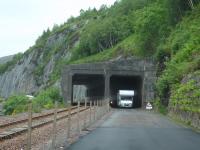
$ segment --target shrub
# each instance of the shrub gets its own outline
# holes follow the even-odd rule
[[[32,100],[33,108],[33,112],[39,112],[43,109],[50,109],[54,107],[55,100],[56,101],[58,101],[58,105],[59,107],[63,107],[63,100],[61,96],[60,95],[59,90],[60,89],[51,87],[51,88],[44,90],[43,90],[33,99]],[[14,96],[10,96],[5,102],[3,106],[3,111],[5,115],[14,115],[18,113],[25,112],[26,112],[28,108],[28,104],[30,100],[29,99],[27,96],[23,95],[12,95]]]
[[[4,99],[0,97],[0,103],[4,102]]]
[[[10,96],[5,102],[3,106],[3,110],[4,114],[9,115],[14,115],[14,114],[23,112],[27,111],[28,98],[24,95],[12,95],[14,96]]]
[[[33,101],[33,108],[37,108],[39,107],[41,109],[50,109],[54,107],[55,100],[56,101],[58,101],[59,105],[59,106],[63,106],[63,98],[61,96],[58,88],[50,87],[52,88],[45,89],[47,90],[42,90],[36,97]],[[37,112],[39,110],[38,108]]]
[[[157,98],[156,100],[155,98],[154,105],[154,106],[156,110],[157,111],[164,115],[166,115],[168,111],[166,106],[164,106],[159,98]]]
[[[170,107],[178,109],[185,111],[195,112],[199,112],[200,104],[200,92],[199,85],[194,80],[190,80],[185,83],[179,84],[175,84],[177,85],[173,88],[172,93],[170,99]]]

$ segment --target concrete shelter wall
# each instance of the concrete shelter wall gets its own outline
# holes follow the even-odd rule
[[[80,64],[72,65],[68,65],[63,68],[62,73],[62,82],[61,80],[62,92],[63,96],[66,102],[73,102],[72,95],[73,80],[73,76],[82,75],[103,75],[105,80],[104,79],[105,88],[104,97],[109,99],[110,95],[110,77],[114,75],[129,76],[140,76],[142,79],[142,102],[143,106],[147,101],[153,101],[155,93],[154,92],[154,87],[156,79],[156,66],[153,60],[149,59],[129,58],[127,59],[123,59],[112,61],[96,63]]]

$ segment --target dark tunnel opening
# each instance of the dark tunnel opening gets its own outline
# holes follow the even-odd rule
[[[140,76],[126,76],[113,75],[110,79],[110,95],[113,107],[118,107],[117,104],[117,94],[119,91],[120,90],[134,90],[133,104],[133,108],[140,108],[142,105],[142,77]]]
[[[88,100],[93,100],[91,101],[96,100],[103,99],[104,97],[105,82],[104,75],[94,74],[75,74],[74,76],[73,74],[72,81],[72,86],[74,87],[76,85],[84,85],[86,88],[85,95]],[[72,103],[75,103],[74,97],[73,99],[75,93],[74,92],[76,91],[72,90]]]
[[[117,107],[117,94],[119,91],[120,90],[134,90],[133,104],[133,108],[140,108],[142,105],[142,77],[140,76],[135,76],[117,75],[112,75],[109,80],[110,84],[109,91],[110,99],[113,103],[112,105],[113,107]],[[104,99],[105,95],[105,76],[102,74],[74,74],[72,78],[72,104],[77,104],[76,99],[74,99],[74,94],[76,94],[77,90],[74,90],[74,86],[81,85],[81,86],[85,86],[85,98],[87,98],[89,100],[99,100]],[[79,100],[81,100],[80,97]]]

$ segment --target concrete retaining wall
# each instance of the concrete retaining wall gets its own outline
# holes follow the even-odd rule
[[[200,113],[198,113],[191,112],[180,110],[174,109],[170,109],[169,113],[169,117],[170,115],[173,119],[174,117],[184,122],[189,125],[190,125],[195,128],[200,129]]]

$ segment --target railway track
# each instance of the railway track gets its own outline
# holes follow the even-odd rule
[[[27,122],[28,120],[28,118],[24,118],[26,119],[22,119],[14,121],[8,122],[9,123],[0,124],[0,129],[14,125]],[[54,112],[50,112],[50,113],[43,114],[36,116],[33,117],[32,120],[36,120],[41,119],[46,117],[51,116],[55,113]],[[56,113],[60,114],[58,113],[62,113],[68,111],[68,108],[60,110]],[[77,108],[77,106],[75,106],[71,108],[72,110]]]
[[[25,133],[29,130],[28,129],[27,125],[28,119],[26,118],[27,119],[23,119],[7,123],[3,124],[0,125],[0,130],[3,130],[3,132],[0,132],[0,142],[4,140],[10,139],[15,137],[20,134]],[[48,124],[54,123],[53,122],[53,118],[54,112],[50,112],[52,113],[49,113],[33,117],[32,120],[36,122],[34,123],[33,121],[32,129],[34,129],[42,127]],[[68,109],[64,109],[57,112],[58,116],[57,117],[57,121],[64,119],[68,117],[68,114],[66,114],[68,111]],[[75,106],[71,108],[71,115],[73,115],[77,114],[77,113],[76,109],[79,107]],[[80,112],[84,111],[88,109],[88,106],[87,108],[83,107],[85,108],[80,107]],[[4,130],[7,129],[12,126],[16,126],[13,128],[12,128],[7,131]],[[18,126],[21,126],[19,127],[15,127]]]

